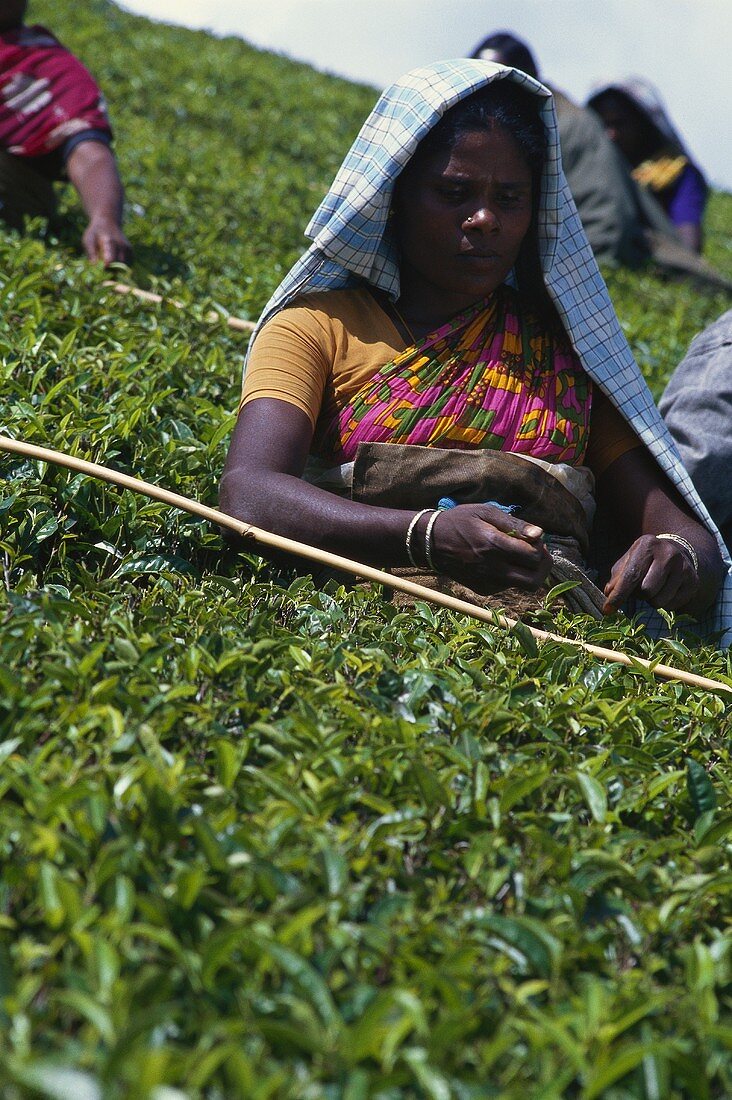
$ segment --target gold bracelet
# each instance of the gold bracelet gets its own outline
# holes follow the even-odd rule
[[[695,571],[698,576],[699,570],[699,563],[697,554],[692,544],[681,536],[675,533],[662,533],[655,536],[658,539],[673,541],[679,545],[687,552]]]
[[[413,556],[412,549],[412,541],[415,529],[418,522],[422,517],[429,512],[434,510],[430,508],[424,508],[416,513],[410,522],[407,530],[405,543],[408,556],[411,563],[415,568],[419,567]]]

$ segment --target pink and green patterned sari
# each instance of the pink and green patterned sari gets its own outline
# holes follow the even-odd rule
[[[351,462],[360,442],[382,442],[465,449],[484,448],[521,453],[547,461],[581,465],[587,448],[592,391],[591,383],[569,343],[554,337],[538,319],[518,313],[516,291],[503,285],[486,301],[479,302],[397,356],[356,393],[338,415],[317,424],[312,450],[319,458],[336,463]]]

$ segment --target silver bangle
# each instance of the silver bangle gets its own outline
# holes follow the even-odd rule
[[[425,533],[425,553],[428,565],[431,571],[436,572],[438,571],[434,563],[432,555],[432,547],[431,542],[433,527],[438,517],[441,513],[443,509],[437,509],[431,516],[428,522]]]
[[[412,541],[415,529],[418,522],[425,514],[433,510],[429,508],[424,508],[415,514],[409,524],[406,535],[405,543],[408,556],[411,563],[415,568],[419,567],[412,553]]]
[[[673,541],[679,545],[687,552],[695,571],[698,576],[699,570],[699,563],[697,554],[692,544],[681,536],[675,533],[662,533],[655,536],[657,539]]]

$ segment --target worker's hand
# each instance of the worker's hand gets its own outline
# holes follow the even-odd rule
[[[613,612],[632,596],[644,600],[653,606],[671,611],[684,611],[696,601],[699,587],[699,577],[688,553],[683,547],[671,540],[659,539],[652,535],[644,535],[637,539],[612,568],[611,578],[604,588],[606,602],[603,609],[606,614]]]
[[[82,237],[82,243],[87,256],[92,262],[101,261],[105,267],[115,262],[130,263],[132,256],[132,249],[130,243],[117,223],[108,217],[99,216],[92,217]]]
[[[485,504],[466,504],[441,512],[432,527],[432,556],[436,568],[478,592],[487,593],[513,586],[534,590],[545,581],[552,564],[552,559],[542,540],[543,529],[507,514],[499,508]],[[425,524],[420,522],[420,531],[423,535]]]

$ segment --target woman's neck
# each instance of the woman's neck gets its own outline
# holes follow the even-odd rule
[[[427,303],[422,299],[416,300],[403,290],[394,307],[403,324],[417,341],[449,322],[452,318],[468,309],[479,301],[485,301],[485,298],[467,300],[446,295],[437,303]]]
[[[407,264],[400,264],[400,293],[396,303],[399,314],[415,337],[419,338],[437,329],[478,302],[484,301],[494,293],[484,286],[479,286],[452,291],[444,286],[434,284]]]

